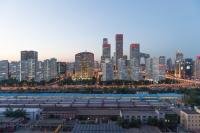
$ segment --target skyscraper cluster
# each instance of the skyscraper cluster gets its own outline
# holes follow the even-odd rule
[[[171,58],[166,59],[165,56],[154,57],[150,57],[150,54],[141,52],[139,43],[130,43],[129,56],[125,55],[123,51],[124,39],[123,34],[115,34],[115,49],[113,55],[111,53],[111,45],[108,40],[108,38],[103,38],[102,49],[102,55],[100,61],[94,61],[94,53],[88,52],[82,52],[75,54],[75,62],[65,63],[67,62],[59,62],[56,58],[52,58],[41,61],[38,60],[38,51],[21,51],[21,57],[20,61],[12,61],[4,60],[0,61],[0,80],[15,79],[21,81],[35,81],[39,82],[44,80],[49,81],[58,77],[59,76],[64,76],[64,78],[70,78],[75,80],[86,79],[91,79],[94,77],[100,81],[124,80],[135,81],[146,80],[150,80],[155,82],[159,82],[161,80],[165,80],[165,76],[166,72],[167,72],[175,76],[176,78],[200,80],[200,56],[197,56],[196,60],[189,58],[184,58],[183,52],[177,51],[175,61]]]
[[[115,43],[116,48],[114,54],[112,58],[110,58],[110,56],[105,58],[105,57],[105,53],[103,52],[102,57],[104,57],[104,58],[101,58],[102,68],[103,81],[113,80],[117,79],[122,80],[132,80],[137,81],[147,79],[153,80],[153,81],[157,82],[165,79],[165,74],[166,68],[165,57],[163,56],[158,57],[160,58],[150,58],[150,54],[142,53],[140,50],[140,44],[136,43],[131,43],[130,46],[130,53],[129,60],[127,56],[123,54],[123,42],[124,42],[123,38],[123,34],[116,34],[115,39],[116,45]],[[108,39],[103,39],[103,51],[106,51],[105,50],[104,46],[106,41],[106,44],[108,44]],[[145,62],[145,64],[141,64],[141,59],[143,58]],[[111,55],[110,51],[110,45],[109,43],[109,48],[108,55]],[[143,72],[142,66],[145,66],[145,72]],[[111,69],[112,66],[112,71]],[[107,76],[110,75],[112,76]]]

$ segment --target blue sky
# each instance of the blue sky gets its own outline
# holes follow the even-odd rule
[[[165,55],[165,56],[174,58],[176,50],[178,49],[185,53],[185,57],[194,57],[200,54],[200,0],[0,0],[0,59],[19,60],[21,50],[35,50],[39,52],[39,59],[42,60],[48,58],[55,57],[62,61],[73,61],[76,53],[84,51],[90,51],[95,53],[95,58],[99,61],[102,51],[102,38],[107,37],[112,45],[112,53],[115,49],[115,43],[114,38],[116,33],[124,33],[124,53],[129,55],[129,47],[130,43],[135,42],[140,43],[142,52],[150,53],[153,56]]]

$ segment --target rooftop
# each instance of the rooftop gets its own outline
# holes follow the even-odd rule
[[[194,110],[181,110],[187,114],[200,114]]]

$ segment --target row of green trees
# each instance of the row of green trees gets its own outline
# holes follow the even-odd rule
[[[17,118],[21,117],[26,118],[27,114],[25,110],[22,108],[14,110],[13,108],[7,108],[5,112],[4,113],[5,116],[8,117],[13,117]]]
[[[29,86],[46,85],[52,83],[53,83],[57,80],[55,79],[51,79],[53,80],[47,81],[43,80],[39,82],[36,82],[34,79],[29,81],[22,80],[24,81],[19,81],[15,79],[9,79],[7,80],[1,80],[0,83],[1,86],[22,86],[26,85]],[[153,82],[148,80],[133,81],[131,80],[112,80],[110,81],[99,81],[98,84],[101,85],[134,85],[146,85],[153,84]],[[62,86],[63,85],[93,85],[97,84],[97,79],[94,77],[90,79],[82,79],[72,80],[72,78],[70,77],[62,80],[58,80],[58,85]],[[178,81],[169,79],[164,80],[160,81],[159,80],[159,84],[163,84],[163,83],[167,84],[171,84],[178,83]]]

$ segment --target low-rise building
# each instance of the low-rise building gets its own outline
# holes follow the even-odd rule
[[[200,113],[196,112],[198,111],[190,110],[182,110],[180,113],[180,124],[188,130],[191,131],[200,129]]]
[[[131,121],[132,120],[139,120],[143,123],[147,123],[148,121],[148,119],[159,119],[157,120],[164,119],[165,117],[165,115],[163,115],[163,112],[156,110],[154,109],[156,108],[148,107],[136,107],[138,108],[130,109],[124,109],[120,111],[120,117],[124,119],[125,120]]]

